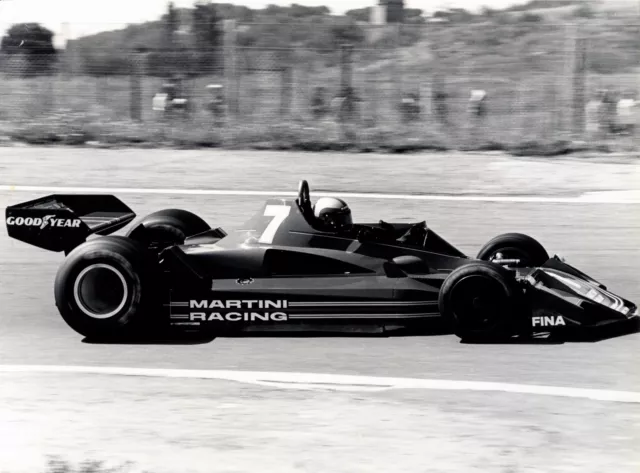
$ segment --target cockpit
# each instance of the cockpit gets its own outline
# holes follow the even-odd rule
[[[303,216],[309,225],[315,230],[327,233],[332,233],[362,241],[374,241],[401,244],[424,247],[429,233],[425,221],[412,224],[391,224],[381,220],[376,224],[355,224],[352,219],[350,208],[344,200],[333,197],[323,197],[318,200],[315,205],[311,203],[309,184],[305,179],[299,182],[297,202]]]

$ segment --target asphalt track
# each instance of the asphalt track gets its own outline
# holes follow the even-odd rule
[[[10,452],[69,452],[75,435],[84,435],[103,404],[129,431],[124,435],[91,432],[82,453],[93,450],[97,441],[109,452],[156,467],[171,465],[168,455],[151,453],[172,445],[190,471],[243,471],[269,454],[266,471],[385,471],[401,463],[407,471],[521,471],[521,458],[540,463],[539,471],[601,471],[606,466],[621,471],[637,471],[639,458],[632,446],[637,443],[639,410],[635,405],[501,393],[348,393],[301,391],[198,380],[109,381],[110,377],[4,373],[0,405],[21,407],[0,409],[1,433],[10,433],[12,425],[23,425],[25,430],[0,452],[11,459],[11,472],[24,463]],[[102,345],[85,343],[61,321],[53,305],[52,282],[62,257],[7,239],[5,227],[0,230],[0,301],[4,326],[0,334],[0,365],[52,365],[318,373],[523,384],[640,392],[640,371],[637,367],[639,333],[599,341],[510,345],[468,345],[449,335],[392,338],[380,337],[273,337],[219,338],[208,344],[166,345]],[[177,174],[179,163],[151,165],[150,150],[108,155],[119,165],[109,173],[107,159],[92,160],[88,151],[73,150],[75,161],[57,150],[1,149],[2,185],[155,187],[233,189],[291,190],[301,177],[325,190],[371,192],[424,192],[460,195],[472,191],[477,194],[578,195],[582,192],[638,190],[633,184],[639,168],[634,164],[579,164],[579,173],[573,161],[556,163],[552,179],[559,191],[540,190],[549,163],[520,163],[519,186],[514,186],[514,169],[506,158],[459,157],[466,163],[456,175],[451,155],[422,158],[433,163],[449,163],[428,173],[429,189],[419,189],[412,172],[388,174],[374,163],[388,161],[374,155],[357,179],[343,177],[337,164],[352,156],[276,156],[279,169],[268,170],[262,157],[245,173],[230,166],[234,156],[209,153],[210,165],[198,154],[199,169]],[[349,200],[357,220],[426,219],[429,225],[472,256],[489,237],[512,230],[532,234],[553,251],[631,300],[640,301],[639,249],[640,217],[637,205],[614,203],[416,201],[356,198]],[[135,194],[120,195],[140,215],[165,207],[181,207],[197,212],[214,225],[232,228],[257,209],[263,197]],[[189,424],[202,435],[191,447],[154,434],[166,430],[165,415],[179,431]],[[213,406],[235,405],[214,427],[197,425],[196,414]],[[207,442],[227,432],[244,448],[207,450]],[[2,190],[0,196],[2,206],[38,197],[42,193]],[[373,465],[355,447],[371,450],[394,444],[397,449]],[[201,469],[215,451],[230,462],[228,469]],[[77,423],[60,436],[64,415],[56,412],[57,403]],[[274,435],[277,430],[308,432],[300,437]],[[486,169],[509,169],[505,173],[478,178]],[[45,427],[42,418],[51,418],[49,437],[38,434]],[[333,462],[322,459],[323,447],[336,455]],[[429,445],[429,453],[416,454],[417,445]],[[144,423],[133,405],[145,412]],[[352,467],[336,467],[339,459]],[[237,185],[230,176],[238,176],[243,185]],[[94,422],[109,424],[104,415]],[[291,418],[306,412],[305,420]],[[432,424],[429,432],[420,420]],[[562,178],[568,183],[560,194]]]

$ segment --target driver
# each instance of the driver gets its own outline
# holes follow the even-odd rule
[[[366,239],[391,242],[394,241],[422,246],[427,235],[426,222],[421,222],[409,228],[407,232],[397,238],[394,226],[381,220],[378,227],[362,225],[354,225],[350,208],[344,200],[332,197],[322,197],[317,201],[313,207],[314,214],[317,220],[326,230],[333,231],[340,231],[344,233],[354,233],[354,237],[361,237]]]
[[[350,208],[342,199],[331,197],[321,197],[315,204],[313,208],[315,218],[329,229],[336,230],[344,229],[353,225],[353,222]]]

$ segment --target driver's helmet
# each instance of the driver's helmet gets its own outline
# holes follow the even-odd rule
[[[321,197],[315,204],[313,208],[315,217],[325,225],[329,227],[338,228],[353,224],[351,211],[346,202],[341,199],[332,197]]]

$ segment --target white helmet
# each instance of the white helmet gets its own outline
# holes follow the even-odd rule
[[[332,227],[337,228],[353,224],[350,207],[341,199],[330,197],[322,197],[314,204],[314,214],[316,218],[325,224]]]

